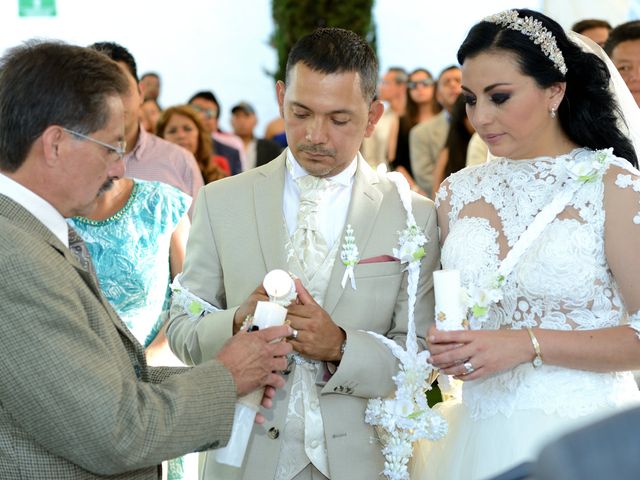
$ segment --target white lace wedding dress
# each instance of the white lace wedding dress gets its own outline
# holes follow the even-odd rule
[[[460,270],[463,286],[479,285],[482,279],[495,274],[501,261],[538,212],[548,204],[558,192],[576,182],[574,161],[593,162],[595,172],[580,187],[567,207],[551,222],[523,255],[503,286],[503,300],[491,308],[485,329],[521,329],[527,327],[563,330],[589,330],[629,323],[637,330],[640,325],[640,288],[622,283],[640,279],[640,181],[637,171],[608,151],[597,153],[578,148],[566,156],[528,160],[499,159],[455,173],[441,186],[437,201],[443,243],[442,268]],[[568,430],[640,401],[640,395],[631,372],[599,373],[546,365],[537,369],[527,362],[511,370],[463,384],[461,399],[445,402],[438,407],[449,421],[449,434],[442,440],[434,443],[424,442],[414,449],[411,478],[415,480],[463,480],[488,478],[524,461],[533,459],[545,443]]]

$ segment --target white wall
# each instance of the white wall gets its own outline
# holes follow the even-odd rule
[[[228,128],[229,109],[238,101],[247,100],[256,108],[259,120],[258,133],[262,133],[267,122],[278,114],[273,81],[264,71],[276,69],[276,53],[268,44],[273,27],[270,0],[56,0],[57,16],[53,18],[18,17],[18,0],[0,0],[0,51],[33,37],[55,38],[82,45],[100,41],[115,41],[127,47],[136,58],[140,74],[150,70],[159,71],[163,82],[161,104],[165,106],[185,102],[196,90],[211,89],[216,93],[223,107],[222,127]],[[435,75],[444,67],[455,62],[455,54],[468,29],[483,16],[514,6],[513,0],[463,0],[438,2],[425,0],[377,0],[374,9],[378,35],[378,48],[381,70],[396,64],[411,69],[421,66],[429,68]],[[552,10],[562,17],[558,20],[567,28],[576,20],[589,16],[605,16],[613,25],[625,19],[625,12],[632,8],[638,16],[640,0],[518,0],[518,7]]]

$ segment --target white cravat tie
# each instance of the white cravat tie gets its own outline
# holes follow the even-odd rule
[[[321,201],[331,185],[328,180],[310,175],[306,175],[295,180],[300,190],[300,202],[296,229],[292,236],[293,245],[305,273],[309,279],[313,277],[325,260],[329,252],[327,241],[323,237],[318,227],[318,212]]]

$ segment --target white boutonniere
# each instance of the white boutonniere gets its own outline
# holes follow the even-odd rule
[[[346,268],[346,269],[341,282],[342,288],[345,288],[347,280],[350,279],[351,285],[354,290],[356,290],[356,285],[355,280],[354,269],[359,260],[359,252],[355,240],[354,232],[350,224],[346,228],[343,246],[341,253],[341,259]]]

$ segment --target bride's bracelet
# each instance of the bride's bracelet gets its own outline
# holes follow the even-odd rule
[[[526,326],[526,329],[530,337],[531,341],[535,354],[535,356],[532,361],[532,365],[536,368],[540,368],[543,364],[543,360],[540,345],[537,338],[533,332],[532,328]]]

